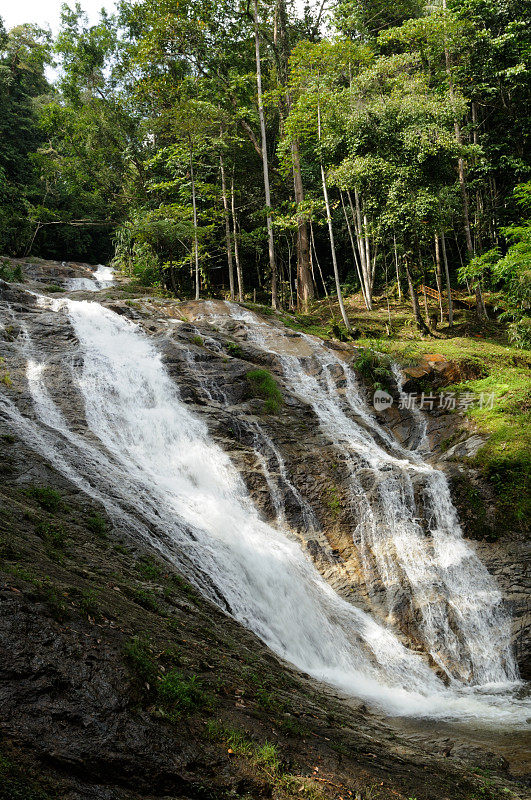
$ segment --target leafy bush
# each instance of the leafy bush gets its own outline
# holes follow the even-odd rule
[[[63,502],[60,493],[56,490],[50,487],[32,485],[25,492],[31,497],[45,510],[51,513],[58,511],[63,506]]]
[[[143,682],[149,682],[155,679],[157,672],[157,666],[152,658],[150,649],[148,643],[136,637],[126,642],[123,649],[125,657],[136,677]]]
[[[227,343],[227,350],[232,357],[238,358],[242,358],[243,352],[239,344],[231,342]]]
[[[283,396],[275,380],[269,371],[262,369],[248,371],[246,377],[250,385],[253,396],[264,398],[264,412],[271,414],[278,414],[283,402]]]
[[[86,524],[89,529],[94,533],[101,538],[105,538],[107,526],[106,520],[102,516],[98,514],[93,514],[86,519]]]
[[[8,262],[4,262],[0,263],[0,278],[8,282],[17,282],[19,283],[24,281],[22,270],[20,265],[12,265]]]
[[[42,521],[36,526],[36,532],[43,540],[46,545],[56,549],[64,549],[66,542],[66,535],[64,529],[61,525],[54,525],[48,522]]]
[[[383,354],[378,353],[371,348],[362,348],[359,352],[353,366],[375,389],[383,389],[388,388],[394,384],[393,374],[391,368],[391,361],[389,357]]]
[[[195,675],[185,678],[178,670],[171,670],[159,681],[157,689],[159,698],[167,705],[178,709],[182,711],[190,711],[202,705],[205,699],[200,683]]]

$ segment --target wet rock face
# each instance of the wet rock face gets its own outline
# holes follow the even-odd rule
[[[403,391],[408,392],[414,392],[421,391],[426,388],[436,389],[456,383],[481,377],[483,373],[482,366],[473,360],[456,362],[447,359],[440,354],[425,354],[417,365],[403,369]]]
[[[352,497],[349,485],[349,465],[344,451],[332,445],[322,432],[314,410],[287,389],[278,358],[250,342],[245,324],[233,318],[218,326],[202,318],[202,304],[172,304],[170,311],[150,301],[130,301],[117,298],[105,300],[109,307],[140,325],[153,340],[182,398],[205,421],[213,438],[227,451],[242,476],[254,502],[268,520],[281,522],[292,536],[299,541],[326,580],[345,598],[386,622],[390,621],[413,648],[421,647],[418,631],[418,611],[398,581],[391,591],[383,586],[374,560],[367,553],[362,560],[356,536],[357,524],[363,522],[363,509]],[[71,427],[81,432],[86,428],[83,404],[71,372],[64,370],[65,352],[75,373],[81,355],[66,314],[36,307],[34,297],[7,284],[0,289],[16,321],[5,339],[19,407],[30,408],[25,373],[28,352],[46,361],[46,387]],[[437,448],[452,436],[463,422],[457,415],[435,408],[427,416],[427,434],[433,462],[439,462],[450,475],[465,532],[483,539],[485,526],[493,524],[492,498],[485,504],[483,493],[475,509],[466,493],[475,476],[454,461],[442,462]],[[522,592],[514,589],[524,579],[520,570],[513,571],[514,552],[500,545],[490,567],[508,597],[513,615],[517,653],[522,656],[529,623]],[[419,419],[396,402],[377,418],[405,448],[419,445]],[[284,402],[276,414],[267,413],[263,397],[257,396],[247,376],[249,370],[266,369],[278,380]],[[431,378],[445,382],[456,380],[452,365],[441,357],[427,356],[423,375],[407,377],[409,381]],[[360,486],[365,495],[373,492],[372,477],[359,470]],[[455,452],[455,458],[477,446],[472,435]],[[22,356],[19,338],[24,328],[30,344]],[[295,348],[302,346],[296,333],[287,346]],[[339,372],[334,378],[344,392]]]

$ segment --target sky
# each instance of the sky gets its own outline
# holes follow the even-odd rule
[[[55,34],[58,30],[60,19],[60,11],[63,0],[0,0],[0,14],[7,29],[26,22],[33,22],[43,27],[49,26]],[[113,0],[80,0],[80,4],[87,14],[90,24],[96,23],[98,18],[100,9],[104,7],[108,10],[112,10],[114,6]],[[72,8],[75,4],[75,0],[72,0],[68,3]]]
[[[43,27],[49,26],[54,34],[58,31],[60,19],[60,11],[63,0],[0,0],[0,16],[4,21],[5,27],[9,29],[17,25],[28,22],[33,22]],[[114,7],[114,0],[80,0],[80,4],[87,14],[90,24],[96,24],[100,9],[104,7],[111,12]],[[75,0],[66,0],[71,7],[75,6]],[[304,4],[302,0],[298,0],[297,7],[302,8]]]

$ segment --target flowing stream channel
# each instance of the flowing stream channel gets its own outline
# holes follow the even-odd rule
[[[58,314],[67,314],[81,349],[81,358],[66,358],[60,369],[71,372],[73,384],[83,401],[87,431],[71,424],[46,387],[47,360],[28,334],[21,343],[27,362],[27,377],[34,408],[33,418],[20,412],[4,393],[0,395],[0,411],[21,436],[88,495],[103,502],[114,522],[146,540],[185,573],[200,590],[266,643],[273,651],[302,670],[349,695],[364,699],[391,715],[467,721],[490,725],[522,727],[530,709],[518,698],[518,674],[510,649],[510,623],[494,581],[463,539],[444,475],[425,462],[418,451],[407,451],[374,421],[350,369],[331,351],[311,337],[302,337],[306,356],[290,354],[287,334],[242,308],[229,304],[203,304],[205,320],[219,323],[221,316],[241,323],[253,344],[279,356],[286,386],[313,408],[325,437],[345,452],[349,464],[351,499],[364,510],[352,533],[367,570],[376,573],[387,589],[390,624],[385,625],[336,594],[287,530],[280,506],[275,524],[267,523],[254,506],[243,481],[227,454],[213,441],[203,420],[187,407],[164,366],[156,345],[132,322],[96,302],[41,298],[40,303]],[[419,653],[407,649],[393,630],[396,586],[412,595],[425,648],[439,668],[436,672]],[[271,439],[263,444],[273,458],[281,459]],[[422,502],[429,529],[421,524],[417,503]],[[314,522],[308,505],[308,525]]]

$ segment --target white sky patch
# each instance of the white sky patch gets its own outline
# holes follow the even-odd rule
[[[7,29],[26,23],[35,23],[42,27],[50,28],[55,35],[59,29],[62,0],[0,0],[0,14]],[[115,3],[111,0],[81,0],[81,6],[88,16],[89,24],[97,24],[100,10],[104,8],[111,13],[114,8]],[[75,0],[71,0],[68,4],[72,9],[75,5]]]
[[[50,28],[55,35],[59,31],[61,7],[63,0],[0,0],[0,16],[3,20],[6,28],[8,29],[24,23],[35,23],[42,27]],[[97,23],[100,11],[103,7],[109,12],[113,11],[115,7],[114,0],[81,0],[80,4],[87,15],[91,25]],[[295,0],[295,6],[301,15],[305,3],[304,0]],[[318,8],[321,0],[314,0],[309,4],[314,8]],[[76,0],[67,0],[68,5],[73,8]]]

